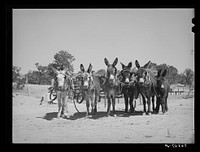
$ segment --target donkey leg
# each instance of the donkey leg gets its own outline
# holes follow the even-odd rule
[[[144,110],[143,111],[143,115],[147,114],[146,113],[146,100],[144,96],[142,94],[143,106]]]
[[[99,95],[95,95],[94,106],[94,110],[95,114],[97,111],[97,103],[99,100]]]
[[[70,117],[66,114],[68,113],[67,109],[68,111],[67,107],[68,109],[67,104],[66,94],[63,93],[62,100],[62,108],[63,106],[62,111],[63,115],[61,116],[69,118],[67,117]]]
[[[88,117],[89,113],[89,105],[90,107],[89,99],[87,99],[86,102],[86,109],[87,107],[86,117]]]
[[[156,97],[156,105],[155,112],[158,113],[159,112],[160,104],[160,97]]]
[[[125,113],[128,113],[128,98],[125,94],[124,96],[125,106]]]
[[[155,101],[155,96],[152,96],[152,109],[154,113],[155,111],[155,103],[154,105]]]
[[[162,108],[162,112],[163,114],[167,112],[168,111],[167,102],[167,97],[163,97],[162,100],[161,104]]]
[[[93,97],[90,97],[91,108],[92,110],[91,109],[91,114],[94,114],[94,106],[95,106]]]
[[[57,92],[57,94],[58,100],[57,98],[58,102],[58,111],[57,118],[60,118],[61,113],[62,109],[62,105],[61,101],[60,92]]]
[[[111,101],[109,100],[111,100],[109,96],[107,99],[108,103],[107,110],[107,116],[111,115],[110,114],[110,109]]]
[[[166,96],[165,103],[165,107],[166,113],[168,110],[167,100],[168,96]]]
[[[115,111],[115,97],[112,97],[112,101],[113,111],[114,116],[116,116]]]
[[[150,115],[151,115],[151,98],[149,96],[147,99],[148,109],[148,110],[147,114]]]
[[[136,105],[135,101],[133,97],[130,97],[129,103],[130,105],[130,111],[132,114],[135,110]]]

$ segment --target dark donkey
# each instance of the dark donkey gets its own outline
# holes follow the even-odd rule
[[[97,111],[97,103],[99,99],[100,91],[100,83],[98,79],[95,75],[93,75],[91,71],[92,71],[92,65],[90,64],[87,71],[85,71],[85,69],[82,63],[80,66],[80,67],[82,74],[82,78],[81,82],[82,88],[80,89],[82,89],[84,93],[83,94],[84,97],[83,97],[86,101],[86,107],[87,109],[86,118],[89,114],[89,108],[91,103],[92,111],[91,109],[91,114],[95,114]]]
[[[132,62],[131,62],[126,66],[122,63],[121,62],[122,67],[122,71],[120,73],[122,77],[121,83],[122,89],[122,93],[124,94],[125,106],[125,113],[129,112],[128,111],[128,102],[129,100],[130,107],[130,111],[131,113],[135,111],[136,103],[135,99],[137,99],[139,94],[138,86],[135,75],[132,71],[131,73]]]
[[[150,61],[147,63],[142,67],[140,67],[140,65],[138,61],[136,59],[135,64],[138,69],[137,74],[137,79],[139,88],[139,92],[142,96],[144,109],[144,113],[146,113],[146,100],[147,98],[148,109],[147,114],[149,114],[150,116],[151,112],[150,108],[151,106],[151,99],[152,97],[153,111],[155,111],[154,99],[155,95],[157,96],[156,88],[157,86],[157,81],[155,75],[151,69],[149,69],[149,67],[151,63]]]
[[[159,108],[161,104],[163,114],[168,111],[167,101],[169,90],[170,92],[170,86],[168,82],[165,78],[166,74],[167,74],[167,70],[165,68],[164,72],[162,69],[158,70],[157,79],[157,92],[159,96],[157,98],[156,111],[158,114],[159,110]]]
[[[105,57],[104,61],[107,66],[106,80],[104,86],[105,84],[105,90],[107,97],[108,104],[107,111],[107,116],[111,115],[110,114],[110,110],[111,102],[112,99],[113,112],[114,116],[116,116],[115,111],[115,103],[116,93],[118,90],[119,84],[118,86],[117,73],[117,68],[115,67],[118,62],[118,58],[115,59],[113,63],[114,64],[110,64],[108,60]]]

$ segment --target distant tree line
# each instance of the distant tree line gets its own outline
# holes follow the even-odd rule
[[[175,84],[179,83],[187,86],[192,87],[194,80],[194,73],[192,69],[188,68],[185,69],[183,73],[178,74],[178,70],[173,66],[164,64],[157,65],[156,63],[152,63],[150,68],[153,68],[157,70],[162,69],[166,69],[167,71],[167,73],[166,78],[171,86],[171,84]]]
[[[60,51],[54,55],[54,59],[52,63],[50,63],[46,66],[40,65],[39,63],[35,63],[36,68],[37,70],[30,71],[26,74],[24,75],[20,74],[21,67],[13,66],[12,73],[12,78],[16,88],[19,89],[21,85],[23,89],[23,84],[27,83],[31,84],[35,84],[50,85],[51,83],[51,79],[55,77],[55,73],[53,71],[51,67],[57,68],[58,69],[62,65],[65,67],[72,73],[74,72],[73,64],[72,64],[75,59],[74,56],[67,51],[62,50]],[[178,74],[178,70],[173,66],[171,66],[164,64],[157,65],[156,63],[152,63],[150,68],[155,68],[153,69],[160,70],[158,69],[163,68],[167,69],[168,73],[167,73],[166,77],[170,84],[174,84],[178,83],[190,86],[191,87],[194,81],[194,72],[190,69],[189,68],[185,69],[183,73]],[[98,73],[105,73],[105,69],[101,69],[96,72]]]

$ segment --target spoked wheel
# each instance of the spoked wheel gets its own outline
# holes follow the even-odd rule
[[[84,99],[83,94],[82,92],[76,90],[74,93],[73,100],[74,106],[77,112],[80,113],[76,105],[76,102],[80,104],[82,103]]]
[[[77,103],[81,104],[82,103],[84,99],[84,95],[83,92],[78,92],[75,97]]]
[[[57,97],[57,95],[55,91],[51,91],[50,96],[49,94],[49,98],[51,101],[49,102],[53,102]]]

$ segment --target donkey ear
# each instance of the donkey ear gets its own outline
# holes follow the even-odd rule
[[[82,63],[80,66],[80,70],[83,72],[85,72],[85,69]]]
[[[92,69],[92,67],[91,62],[90,64],[87,71],[89,73],[91,73]]]
[[[162,77],[165,77],[167,73],[167,70],[165,69],[162,74]]]
[[[114,68],[116,66],[118,62],[118,58],[116,58],[113,63],[114,64],[112,64]]]
[[[71,72],[69,72],[67,67],[64,67],[63,72],[69,74]]]
[[[150,64],[151,66],[151,61],[150,61],[143,66],[145,68],[149,68]]]
[[[60,72],[52,66],[51,65],[51,69],[57,74]]]
[[[157,74],[157,78],[159,78],[161,74],[162,69],[159,69]]]
[[[128,67],[129,68],[133,67],[132,66],[132,62],[129,62]]]
[[[140,65],[138,61],[136,60],[135,59],[135,64],[138,69],[140,68]]]
[[[109,62],[105,57],[104,61],[107,66],[110,66],[110,63]]]
[[[124,64],[120,62],[122,66],[122,69],[124,69],[125,65]]]

